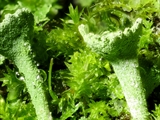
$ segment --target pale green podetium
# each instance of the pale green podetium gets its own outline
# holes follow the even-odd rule
[[[4,55],[4,56],[13,61],[18,68],[20,73],[23,73],[24,77],[24,81],[26,84],[26,86],[31,97],[32,102],[34,106],[38,120],[52,120],[51,112],[49,110],[48,104],[43,87],[43,81],[40,77],[36,77],[40,75],[39,74],[37,67],[33,62],[32,60],[33,60],[30,54],[31,53],[30,42],[33,32],[34,20],[33,16],[28,10],[24,9],[19,9],[13,14],[7,14],[4,19],[0,24],[0,54]],[[36,80],[39,78],[41,80]]]
[[[83,25],[83,24],[79,26],[79,31],[87,45],[94,51],[100,54],[104,57],[108,59],[112,65],[121,85],[124,94],[133,120],[145,120],[149,119],[149,113],[147,107],[145,92],[142,82],[139,69],[137,68],[139,67],[137,53],[137,45],[139,41],[140,36],[142,32],[142,19],[138,18],[135,22],[131,28],[127,28],[123,31],[111,32],[105,32],[99,35],[97,34],[90,33],[87,25]]]

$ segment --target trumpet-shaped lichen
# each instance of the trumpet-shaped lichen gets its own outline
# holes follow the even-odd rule
[[[84,25],[83,24],[79,26],[79,31],[87,45],[94,51],[100,54],[106,58],[110,61],[118,78],[122,88],[124,94],[133,119],[136,120],[144,120],[148,119],[149,115],[148,108],[147,110],[146,95],[145,90],[143,86],[140,74],[137,54],[137,45],[139,41],[140,36],[142,32],[142,19],[138,18],[135,22],[131,28],[126,28],[124,31],[110,32],[107,31],[100,35],[91,33],[89,33],[89,29],[88,26]]]
[[[8,14],[6,15],[4,20],[0,23],[0,54],[4,55],[4,56],[13,61],[18,68],[21,73],[23,73],[24,77],[24,81],[26,84],[26,86],[31,97],[32,102],[34,106],[37,116],[38,120],[51,120],[52,118],[51,114],[49,110],[48,104],[43,87],[43,80],[40,76],[38,80],[36,77],[40,75],[39,71],[36,66],[32,61],[33,58],[31,54],[32,53],[31,48],[30,42],[33,32],[34,20],[33,16],[28,10],[24,9],[19,9],[13,14]]]

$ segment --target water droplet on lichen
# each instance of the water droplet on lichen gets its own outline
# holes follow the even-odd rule
[[[27,43],[24,43],[25,48],[27,45]]]
[[[28,47],[29,52],[30,51],[32,50],[30,44]]]
[[[36,65],[37,67],[41,65],[39,64],[38,62]]]
[[[102,61],[102,57],[98,59],[100,60],[98,61]]]
[[[40,70],[38,70],[38,73],[40,73]]]
[[[20,75],[19,72],[15,72],[16,76],[19,76]]]
[[[95,73],[95,77],[98,77],[98,73]]]
[[[25,79],[23,73],[19,73],[18,71],[16,72],[15,73],[16,78],[20,80],[24,80]]]
[[[39,75],[37,75],[36,79],[39,80],[43,78]]]
[[[34,87],[35,89],[36,87],[35,82],[32,82],[32,84]]]
[[[45,71],[40,69],[39,71],[38,69],[38,73],[42,80],[45,81],[46,81],[47,77],[47,75]]]
[[[31,55],[34,53],[31,51],[30,54]]]
[[[19,79],[23,81],[25,78],[22,76],[21,75]]]
[[[32,57],[35,58],[35,56],[37,55],[33,54]]]
[[[49,120],[52,120],[52,113],[50,111],[49,116]]]

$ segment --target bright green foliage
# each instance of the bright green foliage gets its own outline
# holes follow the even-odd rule
[[[5,57],[1,55],[0,56],[0,65],[3,64],[3,63],[5,59]]]
[[[5,109],[5,102],[4,98],[0,95],[0,118],[3,118],[4,117]]]
[[[34,120],[36,119],[36,115],[32,104],[31,103],[27,104],[25,102],[23,95],[27,93],[23,92],[25,91],[25,84],[22,79],[23,76],[18,76],[18,74],[16,78],[16,73],[11,70],[7,67],[7,70],[8,74],[4,74],[4,77],[0,79],[0,81],[3,81],[3,86],[7,86],[7,90],[8,92],[7,97],[5,102],[2,96],[0,96],[0,109],[1,107],[0,114],[0,118],[4,119],[2,120],[7,120],[11,119],[16,120],[16,119],[21,120],[21,119]],[[30,114],[32,115],[29,115]]]
[[[76,1],[82,5],[80,6],[86,7],[90,6],[94,1],[97,1],[95,0],[78,0]]]
[[[85,51],[81,54],[77,52],[73,54],[75,55],[68,61],[72,63],[71,65],[67,63],[66,64],[68,68],[71,73],[71,76],[73,76],[67,83],[67,85],[69,85],[71,90],[75,91],[74,94],[75,98],[79,98],[81,96],[86,95],[83,97],[91,96],[92,90],[98,91],[97,90],[99,85],[97,84],[91,84],[94,82],[98,82],[98,80],[100,85],[101,83],[102,82],[97,79],[98,78],[103,75],[104,75],[103,71],[100,69],[98,69],[104,67],[101,64],[101,60],[98,61],[96,58],[97,57],[93,54],[88,54],[87,56],[87,50],[85,53]],[[94,87],[93,88],[93,89],[90,88]],[[84,56],[86,57],[83,57]]]
[[[15,3],[15,0],[0,0],[0,4],[1,2],[0,6],[0,10],[6,5],[10,3],[13,4],[11,3]]]
[[[159,120],[160,118],[160,105],[155,105],[155,111],[151,111],[153,112],[152,117],[153,115],[154,120]]]
[[[85,46],[83,41],[80,38],[80,36],[77,27],[79,25],[80,21],[80,19],[82,12],[78,12],[78,7],[75,8],[75,10],[71,4],[69,7],[69,14],[66,14],[72,19],[68,19],[62,21],[64,22],[62,25],[63,28],[57,27],[56,28],[51,30],[51,31],[48,35],[48,37],[46,41],[48,49],[52,51],[55,57],[62,55],[66,57],[73,54],[74,52],[79,50],[80,49],[84,49]]]
[[[127,113],[127,111],[124,99],[121,88],[117,79],[115,75],[111,75],[110,70],[110,68],[107,69],[103,67],[108,64],[108,62],[104,60],[104,61],[94,53],[93,53],[89,50],[84,50],[86,51],[76,52],[74,54],[69,61],[70,62],[66,64],[70,72],[69,71],[68,75],[63,75],[64,79],[68,79],[67,80],[63,82],[70,88],[62,93],[62,98],[60,99],[59,108],[59,112],[63,112],[61,118],[66,119],[70,117],[77,119],[76,114],[80,114],[80,116],[83,116],[87,119],[96,119],[101,116],[101,119],[105,119],[110,117],[108,116],[116,117],[120,116],[123,113]],[[108,79],[106,75],[110,75]],[[121,102],[124,103],[122,108],[122,106]],[[95,113],[95,117],[93,116]],[[103,113],[103,115],[100,114]],[[118,106],[119,103],[119,108]]]
[[[9,103],[4,101],[4,97],[3,99],[0,95],[0,118],[3,120],[11,120],[9,119],[16,120],[37,120],[33,105],[30,103],[26,104],[25,101],[23,102],[19,100],[15,101],[16,102],[11,102]]]
[[[69,89],[62,94],[63,96],[63,98],[61,100],[60,104],[59,104],[63,114],[66,114],[65,112],[68,112],[73,109],[76,110],[77,106],[75,102],[78,100],[79,102],[78,104],[82,104],[80,101],[81,101],[85,102],[83,104],[86,102],[89,102],[89,98],[91,98],[94,91],[94,94],[96,90],[98,92],[100,86],[104,84],[104,80],[103,79],[100,81],[97,79],[95,78],[103,75],[103,74],[102,70],[101,70],[96,67],[101,67],[100,61],[98,61],[94,58],[97,57],[93,54],[91,54],[87,55],[87,50],[86,52],[78,53],[79,52],[74,53],[74,57],[73,55],[71,59],[68,64],[67,62],[66,64],[68,67],[70,72],[72,72],[68,74],[72,77],[67,77],[68,79],[66,84],[70,87]],[[99,97],[103,97],[101,98],[106,99],[107,95],[102,93],[102,96],[97,96]],[[66,98],[67,96],[68,100],[64,99],[65,96]],[[69,106],[73,106],[72,107],[72,109],[68,109],[70,108]],[[102,89],[105,91],[106,88]],[[92,84],[95,82],[97,84]],[[64,106],[68,106],[68,107],[67,108]],[[95,97],[97,97],[96,95],[95,93]],[[100,64],[95,64],[98,63]],[[71,113],[73,114],[72,111]],[[94,77],[95,75],[96,77]],[[74,112],[76,112],[75,110]],[[63,116],[65,115],[61,115]],[[69,117],[71,117],[70,115]],[[70,64],[71,63],[73,64]]]
[[[144,19],[143,24],[145,27],[144,29],[143,27],[143,33],[140,39],[139,44],[139,49],[143,48],[147,48],[148,46],[148,44],[153,43],[153,39],[152,41],[153,38],[151,37],[152,31],[150,28],[151,28],[153,23],[145,20]]]
[[[154,6],[152,10],[156,9],[158,6],[159,5],[153,4],[151,3],[156,3],[156,0],[135,0],[137,1],[129,0],[118,0],[120,1],[114,0],[114,3],[116,3],[116,5],[123,6],[125,8],[126,6],[127,10],[128,11],[132,9],[137,10],[144,9],[145,7],[146,6],[150,6],[148,5]],[[146,11],[148,11],[147,9]]]
[[[0,118],[4,120],[11,120],[9,119],[16,120],[37,120],[33,105],[30,103],[26,104],[25,101],[23,102],[19,100],[15,101],[16,102],[11,102],[9,103],[4,101],[4,100],[1,96],[0,98]],[[3,105],[4,103],[4,107]]]
[[[134,83],[132,81],[126,91],[121,88],[119,80],[123,78],[128,83],[129,78],[136,78],[131,76],[134,72],[138,73],[138,79],[142,79],[143,86],[146,90],[146,96],[147,98],[160,83],[160,59],[159,18],[160,14],[159,9],[159,0],[76,0],[72,0],[73,5],[69,4],[71,1],[67,0],[0,0],[0,21],[3,21],[5,14],[10,13],[14,13],[17,9],[25,7],[33,14],[35,21],[34,25],[32,20],[27,20],[34,32],[29,32],[31,34],[24,37],[20,35],[13,38],[15,40],[20,40],[14,46],[13,48],[22,47],[17,52],[19,57],[14,62],[11,58],[8,63],[9,56],[2,59],[0,73],[1,80],[0,85],[3,83],[3,87],[0,87],[0,118],[8,120],[10,119],[21,120],[33,120],[37,119],[34,103],[41,109],[39,101],[43,101],[44,96],[39,97],[37,95],[42,94],[46,96],[49,102],[49,107],[52,113],[52,117],[58,120],[63,120],[67,119],[76,120],[95,120],[99,119],[104,120],[130,120],[131,116],[124,97]],[[134,63],[128,60],[127,62],[121,61],[116,64],[109,62],[102,57],[94,53],[88,49],[78,30],[78,27],[81,23],[88,27],[88,32],[100,37],[104,38],[112,33],[117,33],[117,31],[123,31],[127,28],[130,28],[137,18],[143,19],[143,24],[141,36],[136,47],[136,59]],[[159,107],[158,102],[154,111],[150,107],[153,103],[148,102],[148,105],[153,114],[153,119],[159,119]],[[41,90],[35,89],[35,85],[41,86],[42,83],[45,89]],[[17,24],[13,26],[8,31],[12,28],[14,33],[18,29]],[[115,49],[116,53],[120,50],[129,52],[129,49]],[[21,49],[26,54],[29,56],[22,58]],[[23,41],[24,46],[18,45],[23,38],[28,38]],[[131,64],[137,66],[133,73],[133,67],[129,70]],[[16,72],[15,69],[21,71],[19,72],[20,76],[15,77]],[[10,70],[6,71],[5,66],[9,66],[14,71]],[[29,78],[39,78],[40,82],[37,82]],[[28,86],[32,86],[33,91],[29,91]],[[34,97],[29,95],[27,92],[34,93]],[[0,28],[0,36],[5,35],[7,34],[1,34],[2,30]],[[33,99],[38,97],[36,103]],[[7,50],[2,53],[7,55]],[[139,36],[135,35],[132,37],[135,38]],[[17,33],[21,34],[21,30]],[[26,16],[24,21],[26,21],[27,17]],[[104,33],[105,30],[109,33]],[[30,61],[29,64],[25,61]],[[22,85],[25,89],[21,88]],[[25,72],[27,74],[21,74]]]
[[[78,7],[77,7],[74,9],[72,5],[73,4],[70,4],[69,9],[69,14],[67,14],[73,21],[74,24],[78,24],[82,13],[83,12],[82,10],[79,14]]]
[[[84,44],[83,41],[80,40],[77,28],[75,28],[75,27],[71,25],[72,26],[64,26],[64,28],[62,29],[60,28],[54,29],[48,34],[48,38],[46,42],[47,42],[48,50],[51,50],[55,53],[53,53],[56,57],[60,55],[69,56],[67,55],[72,55],[74,51],[77,51],[78,49],[82,49],[84,48]]]
[[[7,96],[7,101],[10,102],[14,101],[18,99],[19,99],[21,93],[25,86],[24,82],[19,80],[20,79],[16,78],[15,73],[8,68],[7,67],[8,74],[4,74],[5,77],[0,79],[0,81],[3,81],[3,85],[1,86],[7,86],[8,95]]]
[[[39,1],[35,0],[13,0],[15,1],[11,1],[7,2],[9,1],[4,2],[6,1],[1,2],[0,0],[0,3],[2,3],[5,5],[1,5],[5,8],[4,9],[2,12],[4,15],[4,13],[8,13],[8,11],[12,12],[19,8],[24,8],[24,7],[26,8],[34,14],[35,23],[38,24],[45,21],[48,21],[49,19],[47,15],[49,14],[53,16],[55,16],[58,12],[58,10],[62,8],[61,6],[57,4],[57,0],[37,0]],[[39,27],[39,29],[43,29],[41,28]],[[44,27],[44,24],[43,25]]]
[[[52,11],[56,11],[55,12],[62,7],[59,7],[61,6],[56,5],[57,0],[38,0],[40,1],[34,0],[28,0],[30,1],[26,0],[19,0],[18,3],[19,3],[21,7],[25,7],[29,9],[34,15],[35,22],[37,23],[48,20],[47,16],[46,16],[52,8]],[[54,14],[56,15],[57,13],[53,13],[54,16]]]
[[[106,105],[105,101],[101,101],[97,102],[91,101],[93,102],[89,103],[89,107],[86,111],[90,114],[89,115],[88,119],[91,120],[98,120],[96,119],[101,120],[107,120],[105,119],[109,120],[110,119],[108,114],[106,113],[107,109],[107,105]]]

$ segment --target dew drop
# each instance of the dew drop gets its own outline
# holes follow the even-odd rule
[[[25,78],[22,76],[21,75],[19,79],[23,81]]]
[[[37,80],[41,78],[40,74],[39,76],[38,74],[36,78]]]
[[[35,64],[38,62],[34,61],[34,65]]]
[[[102,61],[102,57],[98,60],[101,61]]]
[[[20,73],[19,72],[15,72],[15,76],[18,80],[20,77]]]
[[[36,80],[40,82],[43,82],[43,79],[41,75],[37,75]]]
[[[29,44],[28,49],[30,52],[31,50],[31,46]]]
[[[25,48],[27,45],[27,43],[24,43]]]
[[[19,72],[15,72],[16,76],[19,76],[20,75]]]
[[[40,73],[40,70],[38,70],[38,73]]]
[[[30,52],[30,55],[34,54],[32,53],[34,52]]]
[[[25,78],[23,73],[15,72],[15,77],[20,80],[24,80]]]
[[[33,54],[32,57],[35,58],[35,56],[37,55]]]
[[[35,88],[35,82],[32,82],[32,84]]]
[[[50,111],[49,116],[49,120],[52,120],[52,113]]]
[[[39,64],[38,62],[36,65],[37,67],[41,65]]]
[[[95,77],[98,77],[98,73],[95,73]]]

